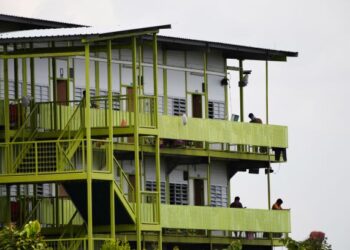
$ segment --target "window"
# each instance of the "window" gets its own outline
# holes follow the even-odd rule
[[[186,184],[174,183],[170,183],[170,204],[179,205],[188,205],[188,185]]]
[[[170,115],[174,115],[181,116],[181,115],[186,113],[186,99],[182,98],[170,97],[168,99],[168,112]]]
[[[225,107],[224,102],[218,101],[209,101],[208,104],[208,108],[209,118],[212,119],[224,119],[225,117]]]
[[[146,181],[146,190],[149,191],[156,191],[156,181]],[[165,190],[165,182],[161,182],[160,184],[161,188],[161,203],[166,203]]]
[[[211,206],[216,207],[227,207],[227,193],[226,188],[225,186],[215,185],[211,185]]]

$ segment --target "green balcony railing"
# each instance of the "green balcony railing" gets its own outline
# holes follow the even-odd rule
[[[279,210],[247,209],[240,209],[211,207],[189,206],[161,205],[161,225],[163,228],[182,229],[214,230],[261,232],[274,233],[291,233],[290,210]]]
[[[223,143],[241,145],[246,145],[272,147],[284,148],[288,148],[288,131],[286,126],[269,125],[235,122],[230,121],[209,119],[187,118],[187,122],[185,125],[181,117],[175,116],[159,116],[159,134],[161,138],[164,138],[178,140],[201,141],[212,143]]]

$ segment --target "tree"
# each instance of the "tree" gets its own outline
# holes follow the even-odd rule
[[[46,249],[46,245],[44,241],[42,236],[40,235],[41,227],[39,221],[31,221],[25,225],[21,231],[16,229],[15,225],[11,224],[0,231],[0,249],[9,250],[25,250],[29,249],[38,250]]]
[[[309,238],[303,241],[296,241],[290,238],[286,238],[284,241],[284,245],[289,249],[287,250],[332,250],[332,248],[330,244],[328,244],[327,239],[324,233],[320,232],[311,232]]]

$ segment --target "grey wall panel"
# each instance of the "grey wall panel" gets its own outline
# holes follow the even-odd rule
[[[211,100],[221,101],[225,101],[225,93],[224,86],[221,85],[221,83],[222,77],[214,75],[208,75],[208,99]]]

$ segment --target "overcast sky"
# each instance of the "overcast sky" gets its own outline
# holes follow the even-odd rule
[[[164,34],[237,44],[255,46],[299,52],[299,57],[289,59],[287,63],[270,63],[270,123],[289,126],[289,138],[288,163],[273,166],[275,171],[272,177],[272,199],[283,198],[285,207],[292,208],[292,237],[304,240],[312,230],[320,230],[324,231],[335,249],[349,249],[348,234],[350,230],[349,208],[350,200],[350,166],[346,159],[350,149],[349,121],[349,63],[347,59],[350,55],[350,1],[346,0],[265,0],[223,1],[159,0],[135,1],[105,0],[93,1],[71,0],[50,1],[38,0],[0,0],[0,11],[5,14],[19,15],[99,26],[111,26],[135,24],[146,25],[150,23],[165,24],[170,23],[174,29]],[[234,195],[240,195],[244,205],[251,208],[267,208],[266,179],[265,174],[251,175],[241,173],[235,176],[231,181]],[[249,84],[245,91],[246,113],[253,112],[265,121],[264,102],[264,62],[246,62],[245,67],[253,70]],[[239,114],[237,95],[236,75],[231,76],[232,110]],[[238,63],[233,60],[232,65]]]

